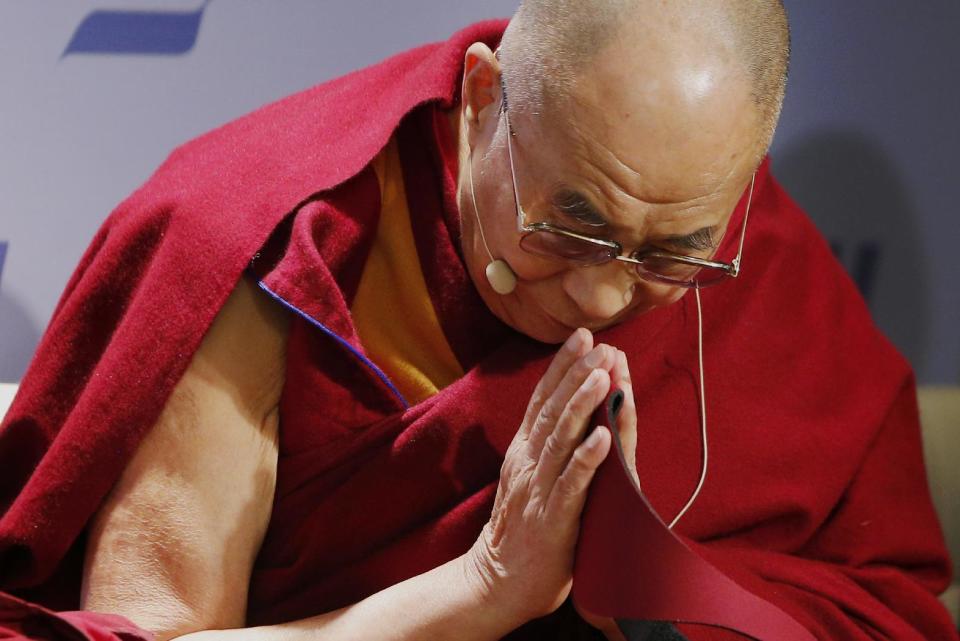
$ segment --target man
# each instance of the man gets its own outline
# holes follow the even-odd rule
[[[582,638],[623,636],[615,622],[569,604],[579,523],[591,479],[610,449],[612,432],[601,426],[586,438],[587,419],[613,387],[627,394],[617,434],[648,498],[700,555],[820,638],[956,638],[933,593],[947,584],[948,562],[925,487],[909,369],[876,332],[829,252],[761,165],[782,102],[787,50],[786,19],[778,2],[542,2],[526,1],[499,42],[501,25],[483,25],[267,108],[186,146],[111,216],[72,279],[2,431],[4,520],[0,521],[1,587],[29,600],[4,597],[7,627],[36,634],[142,634],[109,612],[165,639],[187,634],[245,638]],[[685,625],[652,629],[659,637],[718,638],[734,633]],[[706,405],[710,406],[712,473],[706,469]]]

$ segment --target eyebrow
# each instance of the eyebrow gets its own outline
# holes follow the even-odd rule
[[[713,249],[716,245],[714,238],[716,227],[705,227],[691,234],[680,236],[673,236],[665,238],[663,242],[686,249],[693,250],[702,250]]]
[[[592,203],[582,194],[576,191],[568,189],[561,189],[554,194],[551,200],[554,207],[563,214],[581,224],[593,227],[606,227],[610,225]]]
[[[552,205],[565,216],[583,225],[602,228],[611,226],[608,222],[587,197],[578,191],[566,188],[562,188],[555,193],[552,198]],[[705,227],[690,234],[666,237],[661,242],[686,250],[700,251],[712,249],[716,247],[715,237],[716,227]]]

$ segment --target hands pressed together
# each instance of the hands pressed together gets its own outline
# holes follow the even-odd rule
[[[553,612],[565,601],[571,589],[573,565],[581,515],[593,475],[610,450],[612,443],[609,427],[599,427],[584,439],[591,415],[612,389],[623,389],[625,396],[617,427],[628,465],[635,474],[636,414],[628,367],[624,353],[608,345],[593,345],[593,337],[587,330],[579,329],[566,341],[533,392],[522,423],[506,453],[491,518],[468,554],[468,568],[485,596],[500,612],[521,624]],[[587,621],[613,638],[619,634],[613,621],[580,613]]]

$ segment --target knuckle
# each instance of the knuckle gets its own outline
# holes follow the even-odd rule
[[[539,451],[545,438],[544,434],[546,434],[553,429],[542,420],[538,418],[531,430],[527,445],[526,453],[528,457],[535,459],[539,457]]]
[[[530,399],[529,407],[541,407],[546,400],[544,387],[546,382],[542,379],[533,392]]]
[[[578,473],[586,471],[590,469],[589,459],[583,447],[581,447],[576,449],[570,461],[570,468]]]
[[[591,391],[582,391],[572,397],[568,405],[569,414],[577,419],[581,419],[593,411],[594,403]]]
[[[593,460],[593,458],[585,447],[578,447],[574,452],[568,465],[568,469],[578,477],[583,477],[590,474],[595,466]]]
[[[518,454],[511,455],[504,459],[504,463],[501,467],[500,476],[501,482],[511,484],[519,482],[527,471],[531,462],[526,455],[517,453]]]
[[[521,438],[518,433],[511,442],[508,447],[504,457],[504,464],[507,464],[517,457],[521,455],[522,449],[522,445],[525,439]]]
[[[579,497],[582,491],[582,485],[578,483],[572,474],[568,473],[564,474],[558,481],[555,488],[559,498],[564,502],[568,502]]]
[[[553,431],[557,420],[550,417],[545,418],[541,415],[535,423],[530,434],[528,453],[535,459],[539,456],[539,448],[542,448],[545,441]]]
[[[588,360],[590,353],[588,355],[578,360],[573,369],[572,372],[576,379],[576,380],[580,381],[584,380],[595,367]]]
[[[513,458],[504,459],[504,462],[500,470],[500,484],[502,486],[510,482],[510,480],[514,478],[517,472],[518,464]]]
[[[568,448],[562,437],[555,432],[552,432],[547,438],[545,442],[543,454],[556,459],[561,459],[566,457]]]
[[[552,426],[558,420],[560,413],[557,408],[555,399],[551,397],[542,405],[540,413],[538,417],[538,423],[541,423]]]

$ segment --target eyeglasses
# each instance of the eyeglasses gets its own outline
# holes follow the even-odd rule
[[[502,112],[506,120],[507,130],[507,145],[519,230],[521,234],[520,247],[529,253],[564,260],[577,266],[596,266],[616,260],[632,264],[635,268],[638,276],[646,280],[690,288],[714,285],[729,277],[736,278],[740,272],[746,227],[752,201],[756,175],[752,176],[737,254],[730,264],[656,249],[639,251],[626,255],[621,244],[615,241],[586,235],[545,222],[526,223],[526,214],[520,203],[511,138],[513,133],[507,109],[506,95],[504,86]]]

